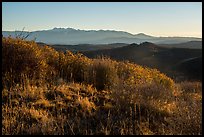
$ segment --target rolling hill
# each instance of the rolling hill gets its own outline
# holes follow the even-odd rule
[[[174,44],[159,44],[159,46],[173,48],[171,47],[179,48],[183,48],[198,49],[202,49],[202,41],[189,41],[189,42]]]
[[[49,45],[59,51],[64,51],[69,50],[73,52],[84,51],[92,51],[96,50],[109,49],[121,47],[126,46],[129,44],[121,43],[114,43],[112,44],[96,44],[98,45],[94,44],[96,45],[90,44],[86,44],[70,45]]]
[[[202,55],[202,50],[200,49],[175,48],[167,48],[153,44],[154,43],[144,42],[146,43],[138,44],[132,44],[118,48],[101,50],[93,51],[87,51],[83,52],[83,54],[91,58],[95,58],[98,56],[107,56],[114,59],[119,60],[126,60],[145,66],[158,69],[162,72],[173,78],[181,78],[180,76],[181,74],[184,79],[196,79],[201,80],[201,78],[202,77],[198,76],[202,74],[202,67]],[[188,59],[200,57],[201,59],[197,60],[197,59],[195,63],[194,60],[189,60],[192,62],[188,62],[188,60]],[[193,64],[194,69],[193,70],[195,71],[190,70]],[[187,59],[186,63],[182,62]],[[200,73],[195,75],[194,76],[195,73]],[[197,76],[196,78],[194,77]]]

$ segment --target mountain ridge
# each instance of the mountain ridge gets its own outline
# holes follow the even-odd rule
[[[22,35],[24,34],[25,35],[30,34],[27,40],[31,40],[35,39],[37,43],[38,42],[41,42],[49,44],[100,44],[121,43],[128,43],[126,44],[136,43],[138,44],[146,41],[158,44],[173,44],[191,41],[202,41],[202,38],[190,37],[157,37],[148,35],[144,33],[132,34],[128,32],[124,31],[108,30],[83,30],[71,28],[56,28],[55,26],[55,28],[47,30],[40,30],[34,31],[28,32],[30,31],[2,31],[2,35],[6,37],[10,36],[14,37],[22,33]]]

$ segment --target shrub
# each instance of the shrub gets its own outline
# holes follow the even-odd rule
[[[99,90],[108,89],[113,89],[118,83],[117,68],[116,70],[115,62],[110,60],[111,59],[107,59],[103,58],[105,59],[98,59],[94,60],[93,65],[93,83],[95,87]]]
[[[46,71],[46,75],[45,80],[51,83],[52,82],[58,79],[59,77],[59,72],[60,68],[59,67],[60,63],[59,60],[61,53],[48,46],[43,46],[42,48],[41,46],[41,50],[40,48],[43,58],[43,59],[47,65]]]
[[[31,41],[24,41],[20,39],[4,38],[2,38],[2,66],[3,86],[8,86],[15,83],[22,83],[22,80],[28,79],[33,80],[31,79],[36,80],[44,78],[46,71],[47,65],[45,61],[42,56],[41,51],[37,44]]]

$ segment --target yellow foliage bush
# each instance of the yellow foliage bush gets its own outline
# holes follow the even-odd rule
[[[13,83],[22,83],[22,80],[25,80],[26,78],[31,79],[35,79],[35,80],[44,78],[46,72],[47,66],[46,62],[43,58],[42,53],[39,46],[34,42],[30,41],[25,41],[21,39],[3,38],[2,39],[2,76],[4,85],[10,86],[12,82]]]

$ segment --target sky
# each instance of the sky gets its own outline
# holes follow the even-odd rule
[[[134,34],[143,33],[154,36],[177,36],[198,37],[202,38],[202,2],[2,2],[2,31],[10,31],[21,30],[25,28],[24,30],[29,31],[44,30],[53,29],[54,27],[61,28],[72,28],[84,30],[110,30],[125,31]]]

